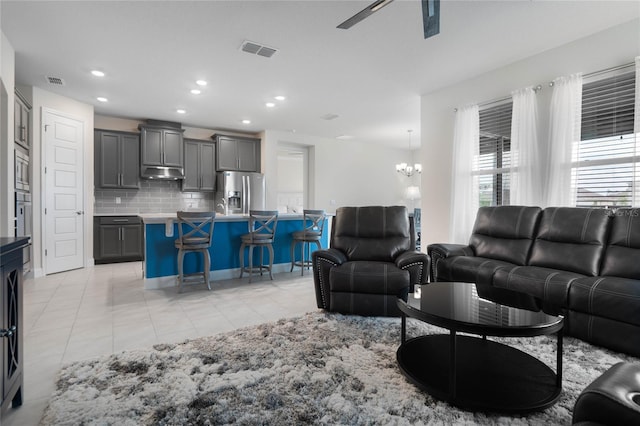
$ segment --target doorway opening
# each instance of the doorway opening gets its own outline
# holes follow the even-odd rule
[[[304,209],[310,208],[309,203],[309,149],[307,146],[282,143],[278,145],[277,162],[278,179],[277,192],[277,201],[278,211],[282,213],[302,213]]]

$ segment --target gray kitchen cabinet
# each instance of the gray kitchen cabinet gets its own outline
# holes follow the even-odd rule
[[[95,186],[101,188],[114,188],[139,189],[140,185],[140,164],[139,159],[140,147],[140,139],[139,134],[99,130],[96,130],[94,135],[95,147],[94,153],[95,157]]]
[[[216,171],[237,171],[260,172],[260,139],[216,134],[212,136],[216,143]]]
[[[141,219],[136,216],[100,216],[94,218],[94,259],[96,264],[108,263],[143,260],[143,227]]]
[[[184,140],[185,177],[182,183],[182,191],[215,191],[215,151],[214,144],[206,141],[190,140]]]
[[[142,164],[146,166],[156,166],[183,167],[184,163],[183,158],[183,130],[176,128],[164,128],[156,126],[140,125],[141,135],[141,144]]]
[[[30,123],[31,107],[17,91],[16,93],[14,104],[14,142],[29,150],[30,147]]]

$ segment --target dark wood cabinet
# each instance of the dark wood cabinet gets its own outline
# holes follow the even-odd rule
[[[143,260],[143,227],[141,219],[136,216],[99,216],[94,218],[94,259],[96,264]]]
[[[185,177],[182,183],[182,191],[215,191],[215,147],[213,143],[206,141],[193,140],[185,139],[184,143],[185,161]]]
[[[183,158],[183,129],[164,128],[155,126],[140,125],[139,128],[141,132],[141,145],[142,165],[149,166],[183,167],[184,163]]]
[[[14,238],[0,238],[0,276],[2,288],[0,290],[0,304],[2,311],[0,318],[0,336],[2,347],[0,352],[3,371],[0,377],[2,381],[0,385],[0,395],[2,399],[0,411],[0,422],[3,413],[10,404],[14,407],[22,405],[22,397],[24,377],[23,372],[23,362],[24,358],[23,351],[24,326],[23,321],[23,249],[28,245],[29,237],[16,237]]]
[[[139,189],[140,185],[140,164],[139,160],[140,146],[140,135],[133,133],[118,132],[101,130],[95,130],[94,139],[95,148],[94,152],[95,158],[95,186],[101,188],[112,188]]]
[[[216,171],[235,171],[260,172],[260,139],[227,135],[215,134],[212,137],[216,143]]]

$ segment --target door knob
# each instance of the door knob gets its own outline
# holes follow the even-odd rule
[[[80,215],[84,214],[84,211],[76,211],[77,216],[78,215]]]

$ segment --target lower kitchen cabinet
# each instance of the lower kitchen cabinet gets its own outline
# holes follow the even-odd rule
[[[94,218],[94,259],[96,264],[143,260],[143,227],[141,219],[136,216],[100,216]]]
[[[23,371],[24,356],[23,351],[24,346],[23,341],[24,334],[23,315],[23,248],[27,246],[29,240],[28,237],[18,237],[14,238],[0,238],[0,307],[1,311],[0,316],[0,361],[3,371],[0,375],[0,424],[2,420],[2,415],[10,405],[16,408],[22,404],[24,376]]]

